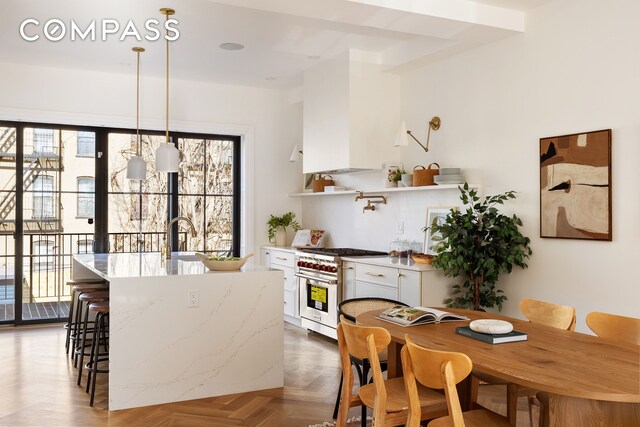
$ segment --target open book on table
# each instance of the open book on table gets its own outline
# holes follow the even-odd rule
[[[381,313],[378,317],[379,319],[391,322],[403,326],[409,326],[432,323],[436,323],[453,321],[470,320],[465,316],[456,314],[432,308],[423,307],[419,306],[415,307],[409,307],[399,306],[387,310]]]

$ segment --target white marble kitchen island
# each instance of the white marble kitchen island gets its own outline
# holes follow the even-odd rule
[[[279,387],[283,387],[283,273],[250,264],[235,272],[210,272],[191,254],[176,253],[164,264],[158,252],[138,254],[106,254],[74,255],[73,279],[102,277],[110,282],[109,410],[115,410]],[[198,307],[188,307],[190,291],[198,291]]]

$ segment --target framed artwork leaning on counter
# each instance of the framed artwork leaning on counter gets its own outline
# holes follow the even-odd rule
[[[435,255],[434,245],[441,239],[441,234],[432,232],[432,226],[435,224],[439,225],[443,224],[446,218],[449,214],[451,210],[457,211],[457,206],[439,206],[437,207],[431,207],[427,208],[427,213],[425,227],[425,235],[423,249],[423,253],[431,255]]]

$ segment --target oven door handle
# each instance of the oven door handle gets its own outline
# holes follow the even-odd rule
[[[311,280],[331,285],[337,285],[337,280],[334,280],[321,278],[305,275],[300,273],[296,273],[295,276],[296,276],[303,279]]]

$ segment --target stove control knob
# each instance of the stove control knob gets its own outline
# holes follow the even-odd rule
[[[318,264],[313,264],[313,268],[314,270],[318,270],[320,269],[320,265]]]
[[[303,267],[305,263],[302,261],[298,261],[297,264],[298,267]]]
[[[332,273],[336,273],[337,271],[337,267],[330,267],[330,270]]]

